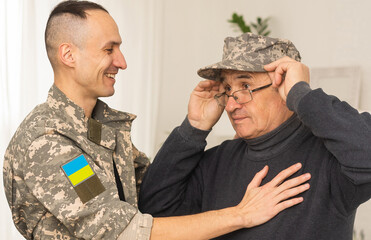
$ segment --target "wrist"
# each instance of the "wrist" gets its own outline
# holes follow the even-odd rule
[[[311,89],[308,83],[306,82],[298,82],[292,87],[288,93],[286,101],[288,108],[292,111],[297,112],[298,110],[298,106],[300,101],[305,95],[311,91]]]
[[[210,131],[212,127],[213,126],[209,126],[211,125],[203,122],[192,120],[188,118],[188,120],[191,126],[197,129],[204,131]]]
[[[191,125],[191,124],[188,117],[186,117],[178,129],[179,134],[185,139],[185,140],[194,142],[196,144],[200,147],[206,145],[206,139],[210,131],[207,131],[199,129]]]
[[[248,225],[247,223],[246,225],[246,216],[243,215],[241,211],[241,210],[236,207],[228,207],[230,208],[221,209],[223,216],[224,214],[225,219],[228,219],[228,221],[230,225],[229,227],[232,229],[237,230],[242,228],[246,228]]]

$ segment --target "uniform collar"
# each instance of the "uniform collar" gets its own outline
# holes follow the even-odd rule
[[[109,107],[108,106],[107,104],[102,101],[98,99],[96,105],[93,110],[92,115],[92,117],[102,123],[105,123],[117,121],[128,121],[132,122],[136,117],[136,115],[124,112],[118,111]]]
[[[75,123],[82,126],[86,124],[83,123],[86,122],[85,116],[84,109],[79,106],[76,104],[71,100],[54,84],[53,84],[49,91],[48,95],[47,102],[50,108],[61,114],[62,114],[68,119],[65,119]]]
[[[98,99],[96,105],[93,110],[92,118],[85,117],[84,109],[77,105],[70,99],[54,84],[49,91],[47,102],[49,106],[62,121],[59,123],[55,123],[55,126],[59,132],[72,137],[79,135],[86,135],[87,139],[97,144],[105,147],[114,150],[116,145],[116,127],[122,124],[116,124],[125,121],[126,125],[130,127],[132,122],[136,117],[135,115],[119,111],[109,108],[107,104]]]

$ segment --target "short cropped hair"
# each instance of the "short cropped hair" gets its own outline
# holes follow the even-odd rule
[[[83,27],[87,18],[87,10],[100,10],[104,11],[108,13],[106,9],[100,5],[89,1],[85,1],[69,0],[60,3],[54,8],[50,14],[46,25],[45,34],[45,42],[47,54],[50,61],[53,67],[54,67],[57,48],[61,41],[70,41],[77,46],[81,47],[85,39],[85,35],[83,31]]]

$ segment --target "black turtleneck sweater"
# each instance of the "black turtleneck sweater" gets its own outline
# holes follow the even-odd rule
[[[216,239],[306,239],[351,240],[356,208],[371,197],[371,118],[369,113],[360,114],[346,103],[326,94],[321,90],[311,90],[306,83],[297,83],[288,95],[287,103],[289,108],[295,112],[293,116],[272,132],[257,138],[248,140],[240,139],[226,141],[214,148],[204,151],[206,144],[205,139],[208,132],[192,128],[187,119],[171,133],[148,170],[141,187],[139,207],[142,212],[158,216],[185,215],[235,206],[242,200],[247,186],[257,172],[261,170],[265,165],[269,165],[269,172],[263,183],[270,181],[282,170],[298,162],[302,162],[303,168],[292,177],[309,172],[312,176],[310,182],[311,188],[303,194],[304,202],[282,212],[265,224],[249,229],[242,229],[220,237]]]

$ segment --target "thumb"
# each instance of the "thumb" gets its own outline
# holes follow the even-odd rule
[[[268,172],[268,168],[269,168],[266,164],[262,170],[255,174],[254,178],[253,179],[249,184],[248,186],[248,190],[250,188],[254,188],[259,187],[262,181],[266,176]]]

